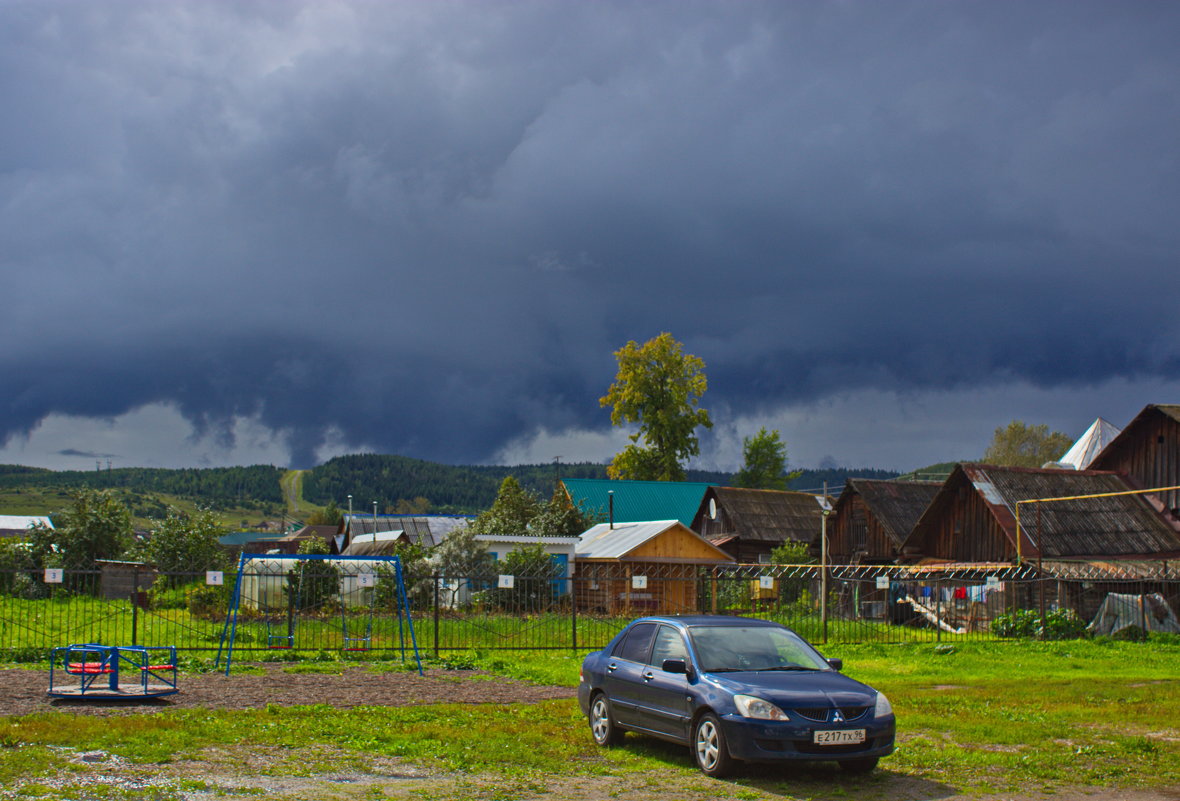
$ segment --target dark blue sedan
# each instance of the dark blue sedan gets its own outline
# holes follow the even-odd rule
[[[738,761],[834,760],[851,772],[868,772],[894,748],[895,716],[885,695],[840,673],[841,660],[825,658],[792,630],[773,622],[736,617],[696,616],[688,617],[644,617],[631,623],[603,650],[589,654],[583,663],[578,696],[596,742],[604,746],[617,745],[628,730],[688,745],[701,771],[716,778],[730,773]]]

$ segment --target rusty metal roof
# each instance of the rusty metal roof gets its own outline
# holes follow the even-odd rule
[[[1075,498],[1071,500],[1020,504],[1022,549],[1028,557],[1039,551],[1043,558],[1129,556],[1180,554],[1180,532],[1150,497],[1145,495],[1118,495],[1095,498],[1077,498],[1081,496],[1125,492],[1135,489],[1119,474],[1106,471],[1041,469],[993,466],[980,464],[960,464],[956,470],[962,472],[990,509],[996,521],[1015,545],[1016,541],[1016,510],[1018,501],[1059,498]],[[949,492],[955,478],[953,474],[946,484]]]

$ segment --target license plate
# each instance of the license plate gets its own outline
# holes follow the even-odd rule
[[[827,745],[858,744],[865,742],[867,732],[863,729],[853,729],[849,730],[816,730],[813,734],[813,740],[814,744]]]

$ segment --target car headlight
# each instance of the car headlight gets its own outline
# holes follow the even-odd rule
[[[891,704],[886,696],[882,693],[878,692],[877,694],[874,713],[875,717],[882,717],[894,714]]]
[[[783,721],[789,720],[787,716],[780,708],[766,700],[752,696],[739,694],[734,696],[733,700],[739,714],[747,718]]]

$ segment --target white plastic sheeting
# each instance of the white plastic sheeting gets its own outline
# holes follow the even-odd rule
[[[1156,632],[1180,633],[1180,624],[1175,613],[1160,593],[1143,595],[1108,593],[1094,619],[1087,628],[1095,635],[1111,635],[1124,628],[1137,627]]]

